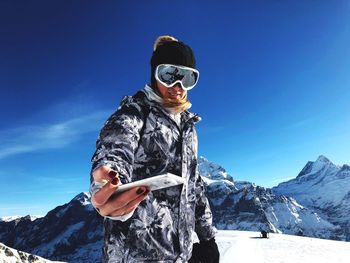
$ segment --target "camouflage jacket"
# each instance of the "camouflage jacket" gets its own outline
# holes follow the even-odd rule
[[[212,225],[212,215],[208,201],[205,195],[204,185],[198,172],[197,161],[197,136],[194,125],[200,118],[196,115],[187,111],[181,113],[181,121],[182,127],[179,127],[162,106],[156,102],[148,100],[144,93],[139,92],[134,97],[125,97],[117,111],[111,115],[105,124],[96,143],[96,151],[92,158],[92,171],[103,165],[108,165],[120,173],[122,184],[169,172],[187,179],[185,184],[151,192],[135,211],[131,218],[124,222],[105,218],[104,222],[105,240],[103,252],[104,262],[187,262],[191,256],[194,230],[200,240],[208,240],[214,237],[215,229]]]

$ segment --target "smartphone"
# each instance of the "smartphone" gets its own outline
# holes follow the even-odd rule
[[[120,185],[116,190],[115,193],[120,193],[128,190],[135,187],[145,186],[150,189],[150,191],[158,190],[161,189],[165,188],[182,184],[185,182],[185,179],[181,177],[171,173],[167,173],[165,174],[156,176],[140,180],[130,183]]]

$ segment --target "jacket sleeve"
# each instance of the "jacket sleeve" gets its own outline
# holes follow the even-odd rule
[[[103,186],[95,184],[91,173],[96,169],[102,166],[108,166],[117,171],[123,184],[131,182],[131,176],[133,171],[134,155],[136,149],[140,138],[140,133],[143,126],[144,119],[143,112],[140,105],[131,97],[125,97],[121,103],[120,107],[109,118],[102,129],[96,143],[96,150],[92,158],[92,167],[90,177],[91,186],[90,189],[90,194],[92,195]]]
[[[195,231],[200,241],[212,239],[215,235],[217,231],[212,222],[212,214],[209,202],[205,194],[206,190],[202,179],[199,173],[197,167],[196,172],[196,190],[195,188],[196,196],[196,200],[195,221],[196,219],[195,227]]]

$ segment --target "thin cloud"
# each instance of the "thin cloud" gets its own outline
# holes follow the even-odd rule
[[[78,140],[81,136],[90,132],[98,131],[108,115],[111,111],[99,111],[94,113],[85,115],[67,120],[62,122],[48,125],[32,125],[8,130],[0,131],[0,136],[1,140],[0,147],[0,160],[17,154],[28,153],[42,150],[63,148]]]
[[[314,117],[301,120],[298,121],[290,124],[284,127],[284,129],[288,130],[293,129],[300,129],[312,125],[316,122],[320,120],[320,117],[318,116],[316,116]]]

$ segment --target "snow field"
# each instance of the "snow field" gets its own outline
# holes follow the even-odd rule
[[[268,239],[262,239],[259,232],[239,231],[234,231],[226,230],[224,231],[219,231],[216,238],[221,255],[220,260],[221,263],[302,263],[327,263],[331,262],[342,263],[346,263],[350,262],[350,242],[335,241],[322,239],[295,236],[280,234],[270,234]]]

